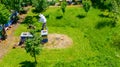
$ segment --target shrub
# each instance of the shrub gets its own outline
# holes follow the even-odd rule
[[[90,7],[90,2],[86,1],[83,2],[83,7],[86,13],[89,11]]]
[[[64,0],[61,5],[61,9],[64,15],[65,12],[65,9],[67,5],[67,4]]]
[[[38,12],[42,12],[46,10],[48,6],[47,1],[48,0],[37,0],[33,2],[33,6],[35,6],[35,10],[33,11]]]

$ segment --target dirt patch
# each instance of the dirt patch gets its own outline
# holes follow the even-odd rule
[[[58,49],[62,48],[66,48],[72,45],[73,42],[71,38],[66,35],[62,34],[49,34],[48,37],[48,44],[47,42],[44,46],[45,48],[56,49],[57,48]]]

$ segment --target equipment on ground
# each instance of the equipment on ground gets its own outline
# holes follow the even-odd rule
[[[48,42],[48,36],[47,38],[48,32],[48,30],[41,30],[42,43],[43,44]]]
[[[25,42],[26,38],[32,38],[34,36],[29,32],[22,32],[20,36],[20,40],[19,45],[21,45]]]

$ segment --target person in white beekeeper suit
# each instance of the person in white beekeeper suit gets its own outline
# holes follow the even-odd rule
[[[39,18],[39,22],[40,22],[44,23],[42,25],[42,29],[41,29],[42,31],[45,27],[46,29],[46,21],[47,21],[44,15],[43,14],[39,14],[40,20]]]

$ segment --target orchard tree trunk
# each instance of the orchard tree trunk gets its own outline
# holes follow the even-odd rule
[[[34,56],[35,62],[36,65],[37,63],[36,55]]]
[[[34,54],[33,52],[35,63],[36,65],[37,63],[36,54],[35,53],[35,49],[33,49]]]

